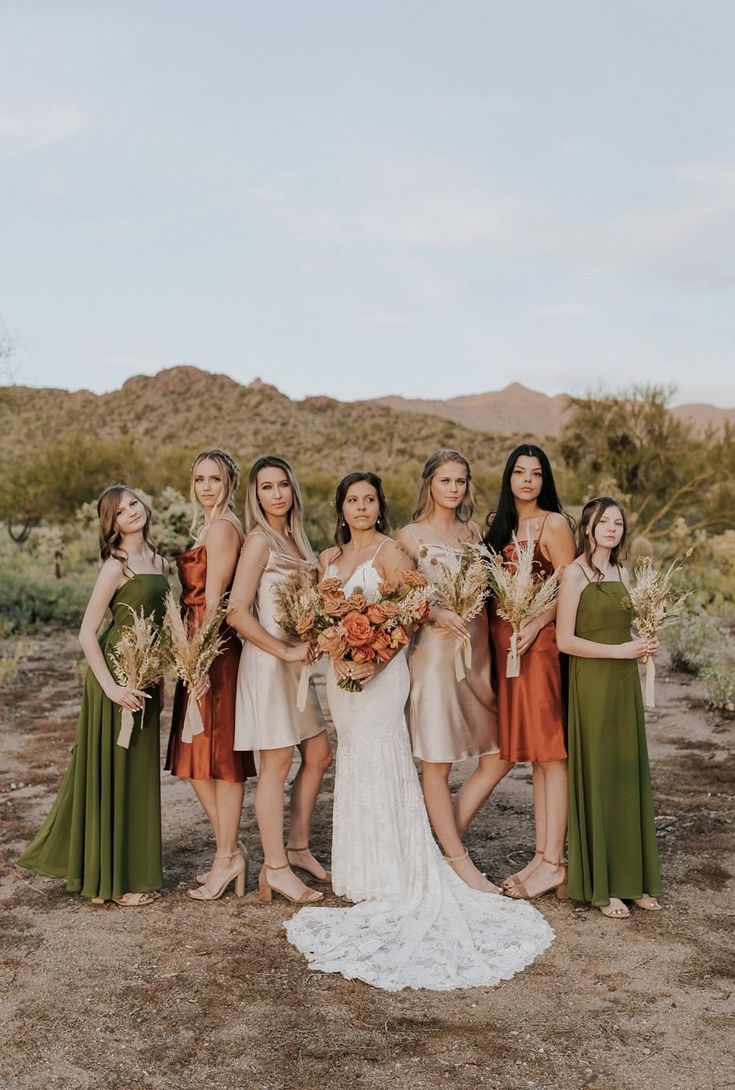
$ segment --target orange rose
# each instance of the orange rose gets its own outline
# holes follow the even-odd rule
[[[355,590],[350,596],[348,600],[350,606],[352,610],[362,613],[364,613],[368,605],[368,601],[363,592],[359,590]]]
[[[343,658],[346,650],[346,644],[336,625],[319,634],[317,641],[317,647],[320,652],[327,654],[331,659]]]
[[[351,608],[343,593],[340,590],[339,594],[335,594],[323,595],[323,607],[326,614],[331,617],[342,617],[349,613]]]
[[[366,616],[372,625],[382,625],[387,618],[383,610],[383,603],[372,603],[368,605],[366,612]]]
[[[391,635],[381,628],[375,634],[375,638],[371,646],[379,659],[383,662],[389,661],[394,655],[394,650],[391,646]]]
[[[415,569],[408,569],[402,573],[402,581],[405,586],[411,588],[418,588],[426,586],[428,582],[426,578],[422,573]]]
[[[351,660],[356,664],[360,664],[374,661],[376,654],[374,649],[370,645],[352,649]]]
[[[341,581],[337,578],[325,578],[317,584],[317,589],[320,594],[332,596],[341,592],[342,590],[342,586]]]
[[[368,619],[364,614],[352,611],[348,613],[343,619],[341,627],[347,644],[351,647],[363,647],[371,642],[373,635],[373,629]]]
[[[394,648],[398,648],[405,646],[409,643],[409,636],[406,630],[402,625],[398,625],[391,633],[391,643]]]

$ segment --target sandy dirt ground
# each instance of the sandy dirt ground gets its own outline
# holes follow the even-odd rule
[[[212,853],[211,837],[188,784],[163,776],[164,862],[167,883],[162,899],[148,909],[98,908],[64,892],[62,883],[33,876],[13,864],[50,806],[72,742],[80,692],[79,648],[71,635],[59,634],[28,640],[16,675],[0,690],[0,810],[4,829],[0,886],[2,930],[0,1084],[3,1090],[114,1088],[253,1090],[472,1087],[524,1090],[664,1088],[668,1090],[724,1090],[735,1085],[732,856],[733,724],[705,710],[700,684],[661,671],[657,707],[649,722],[660,851],[665,887],[665,912],[635,912],[627,923],[604,919],[598,912],[548,896],[537,903],[557,934],[552,948],[526,971],[495,989],[384,994],[363,984],[308,971],[300,954],[287,944],[281,925],[295,909],[281,900],[261,906],[254,891],[260,857],[252,804],[254,784],[247,786],[241,834],[252,855],[248,895],[201,905],[188,899],[185,891]],[[497,880],[518,866],[533,849],[529,767],[518,767],[503,783],[472,828],[467,844],[476,861]],[[329,857],[332,775],[320,795],[312,845],[324,860]],[[469,762],[454,772],[458,782],[469,772]]]

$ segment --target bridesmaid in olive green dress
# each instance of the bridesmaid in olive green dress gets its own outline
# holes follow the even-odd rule
[[[626,900],[647,911],[659,911],[660,878],[657,858],[655,826],[638,659],[656,652],[659,641],[631,637],[632,613],[628,602],[629,576],[619,565],[626,538],[625,516],[619,504],[611,497],[599,497],[585,505],[578,527],[578,557],[564,572],[557,613],[557,640],[560,651],[570,654],[569,692],[569,802],[568,895],[576,900],[589,902],[609,918],[624,919],[631,915]]]
[[[146,692],[116,684],[110,669],[110,651],[130,621],[130,608],[161,621],[168,585],[166,561],[156,553],[150,535],[150,510],[136,492],[122,484],[105,489],[98,502],[102,566],[81,625],[80,641],[89,665],[71,760],[53,806],[41,829],[18,863],[45,876],[66,878],[66,889],[100,903],[110,899],[125,907],[151,904],[162,883],[159,748],[159,688]],[[143,715],[135,715],[133,732],[127,749],[117,745],[123,707]],[[98,640],[97,632],[109,607],[113,618]]]

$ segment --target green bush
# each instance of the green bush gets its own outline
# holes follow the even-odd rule
[[[708,701],[711,707],[719,711],[731,714],[735,713],[735,659],[720,653],[714,660],[703,668],[701,675],[707,687]]]
[[[688,613],[675,624],[665,630],[665,642],[670,652],[672,666],[677,670],[699,676],[712,655],[712,649],[720,647],[723,641],[729,641],[727,633],[715,618],[707,614]]]
[[[80,624],[97,571],[90,571],[83,577],[78,575],[59,581],[51,577],[4,571],[0,575],[0,627],[5,635],[35,632],[50,625],[73,627]]]

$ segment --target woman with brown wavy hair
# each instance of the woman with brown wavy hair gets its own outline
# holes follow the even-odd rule
[[[167,563],[157,552],[150,533],[150,509],[136,491],[120,483],[105,489],[98,501],[102,566],[83,617],[79,639],[89,665],[71,760],[52,809],[37,836],[19,860],[19,864],[45,876],[65,878],[67,892],[76,892],[98,904],[110,899],[123,906],[143,906],[151,903],[162,883],[159,750],[159,688],[144,692],[116,682],[112,672],[112,651],[130,623],[131,610],[162,620],[165,597],[168,591]],[[122,709],[143,714],[136,724],[127,748],[119,745]],[[109,608],[113,618],[98,639],[97,633]]]

